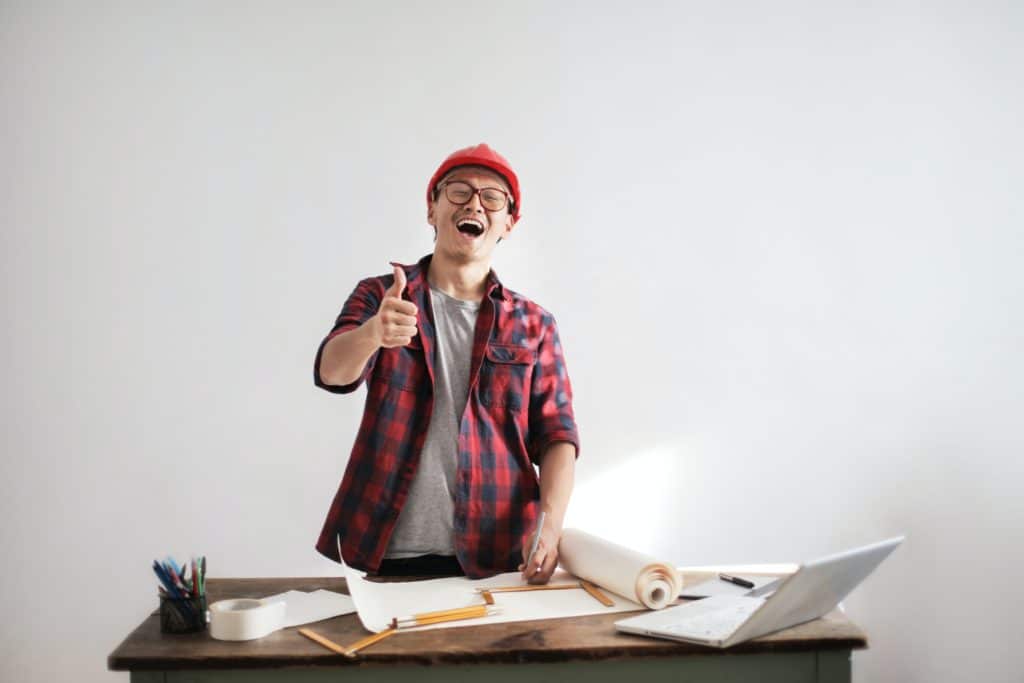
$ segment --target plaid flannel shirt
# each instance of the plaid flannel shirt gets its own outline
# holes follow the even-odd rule
[[[580,448],[572,406],[572,393],[555,322],[547,311],[524,297],[505,288],[491,270],[475,328],[468,399],[459,430],[453,519],[456,555],[468,577],[477,578],[517,569],[524,539],[534,527],[539,505],[539,480],[534,466],[549,445],[562,440]],[[318,373],[324,346],[332,337],[360,326],[377,313],[384,294],[394,281],[393,274],[363,279],[348,298],[331,332],[320,345],[314,365],[314,384],[335,394],[352,392],[365,381],[368,389],[362,422],[343,477],[316,545],[317,551],[336,561],[342,561],[354,568],[376,572],[382,560],[417,467],[433,408],[435,330],[427,277],[430,255],[406,267],[407,285],[403,297],[418,306],[418,333],[408,346],[376,350],[355,382],[344,386],[326,385]]]

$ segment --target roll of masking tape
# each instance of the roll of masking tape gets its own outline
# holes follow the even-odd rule
[[[234,599],[215,602],[210,607],[210,634],[214,639],[233,641],[240,641],[261,638],[283,627],[286,608],[286,603],[282,601],[265,602],[257,599]]]

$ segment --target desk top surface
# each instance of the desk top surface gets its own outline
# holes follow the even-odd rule
[[[696,655],[723,652],[715,648],[616,632],[613,622],[635,613],[623,613],[473,626],[400,633],[362,650],[357,660],[349,660],[301,636],[294,626],[257,640],[241,642],[217,641],[207,633],[166,635],[160,632],[159,615],[154,611],[108,656],[108,667],[113,670],[234,669],[292,666],[335,666],[397,664],[466,664],[594,660]],[[834,611],[826,617],[728,648],[729,653],[839,649],[858,649],[867,647],[866,635],[840,612]],[[348,594],[344,578],[304,578],[281,578],[208,579],[208,602],[243,597],[258,598],[294,589],[308,591],[324,588]],[[354,613],[304,626],[345,647],[368,635]]]

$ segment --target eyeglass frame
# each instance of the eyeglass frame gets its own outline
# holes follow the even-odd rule
[[[440,192],[445,191],[445,196],[448,201],[458,206],[463,206],[467,204],[472,200],[474,196],[480,196],[480,202],[482,207],[489,212],[498,212],[507,208],[511,211],[514,207],[514,199],[510,193],[498,187],[488,186],[477,188],[464,180],[456,179],[451,180],[446,180],[438,184],[435,189],[435,201]],[[482,192],[486,190],[494,190],[502,193],[506,199],[504,203],[499,209],[489,209],[483,206]],[[460,203],[453,200],[447,195],[446,189],[449,185],[456,183],[468,186],[472,192],[465,202]]]

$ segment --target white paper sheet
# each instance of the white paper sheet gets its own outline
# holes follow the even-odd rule
[[[681,593],[681,598],[696,599],[717,596],[745,596],[777,580],[777,576],[761,576],[750,574],[734,574],[740,578],[748,580],[755,585],[750,589],[715,577],[689,587],[684,587]],[[759,597],[767,597],[765,594]]]
[[[367,581],[364,573],[345,566],[345,572],[349,590],[357,608],[360,620],[369,631],[378,632],[387,627],[393,618],[432,611],[484,604],[484,599],[475,589],[524,585],[521,574],[517,572],[500,574],[487,579],[475,580],[459,577],[397,583],[384,583]],[[501,608],[501,614],[474,619],[448,622],[418,628],[423,629],[452,627],[576,616],[599,613],[609,613],[640,610],[643,606],[606,592],[615,603],[614,607],[606,607],[582,589],[576,589],[494,593],[495,605]],[[556,571],[549,583],[579,583],[577,579],[563,571]]]
[[[559,559],[563,568],[555,572],[550,583],[578,583],[578,577],[599,585],[614,603],[614,607],[606,607],[580,588],[563,590],[528,591],[492,594],[502,613],[477,619],[450,622],[418,628],[448,628],[476,624],[509,622],[639,610],[644,608],[659,609],[675,601],[682,586],[681,576],[674,566],[578,530],[565,529],[559,547]],[[484,604],[483,598],[475,589],[525,585],[519,572],[507,573],[476,581],[460,577],[398,583],[367,581],[364,573],[345,566],[345,572],[350,592],[362,623],[369,631],[378,632],[387,627],[393,618],[434,611]]]
[[[742,577],[755,582],[756,589],[761,587],[767,583],[794,573],[799,565],[791,563],[777,563],[775,564],[733,564],[690,566],[678,567],[679,572],[685,579],[685,586],[681,592],[681,597],[689,599],[722,595],[745,595],[749,590],[728,583],[716,578],[719,573],[724,573]],[[723,585],[716,587],[711,583],[712,579]]]
[[[351,597],[331,591],[321,589],[309,593],[297,590],[293,590],[264,598],[264,602],[281,601],[286,602],[286,610],[282,627],[285,628],[315,622],[356,611],[356,606]]]

